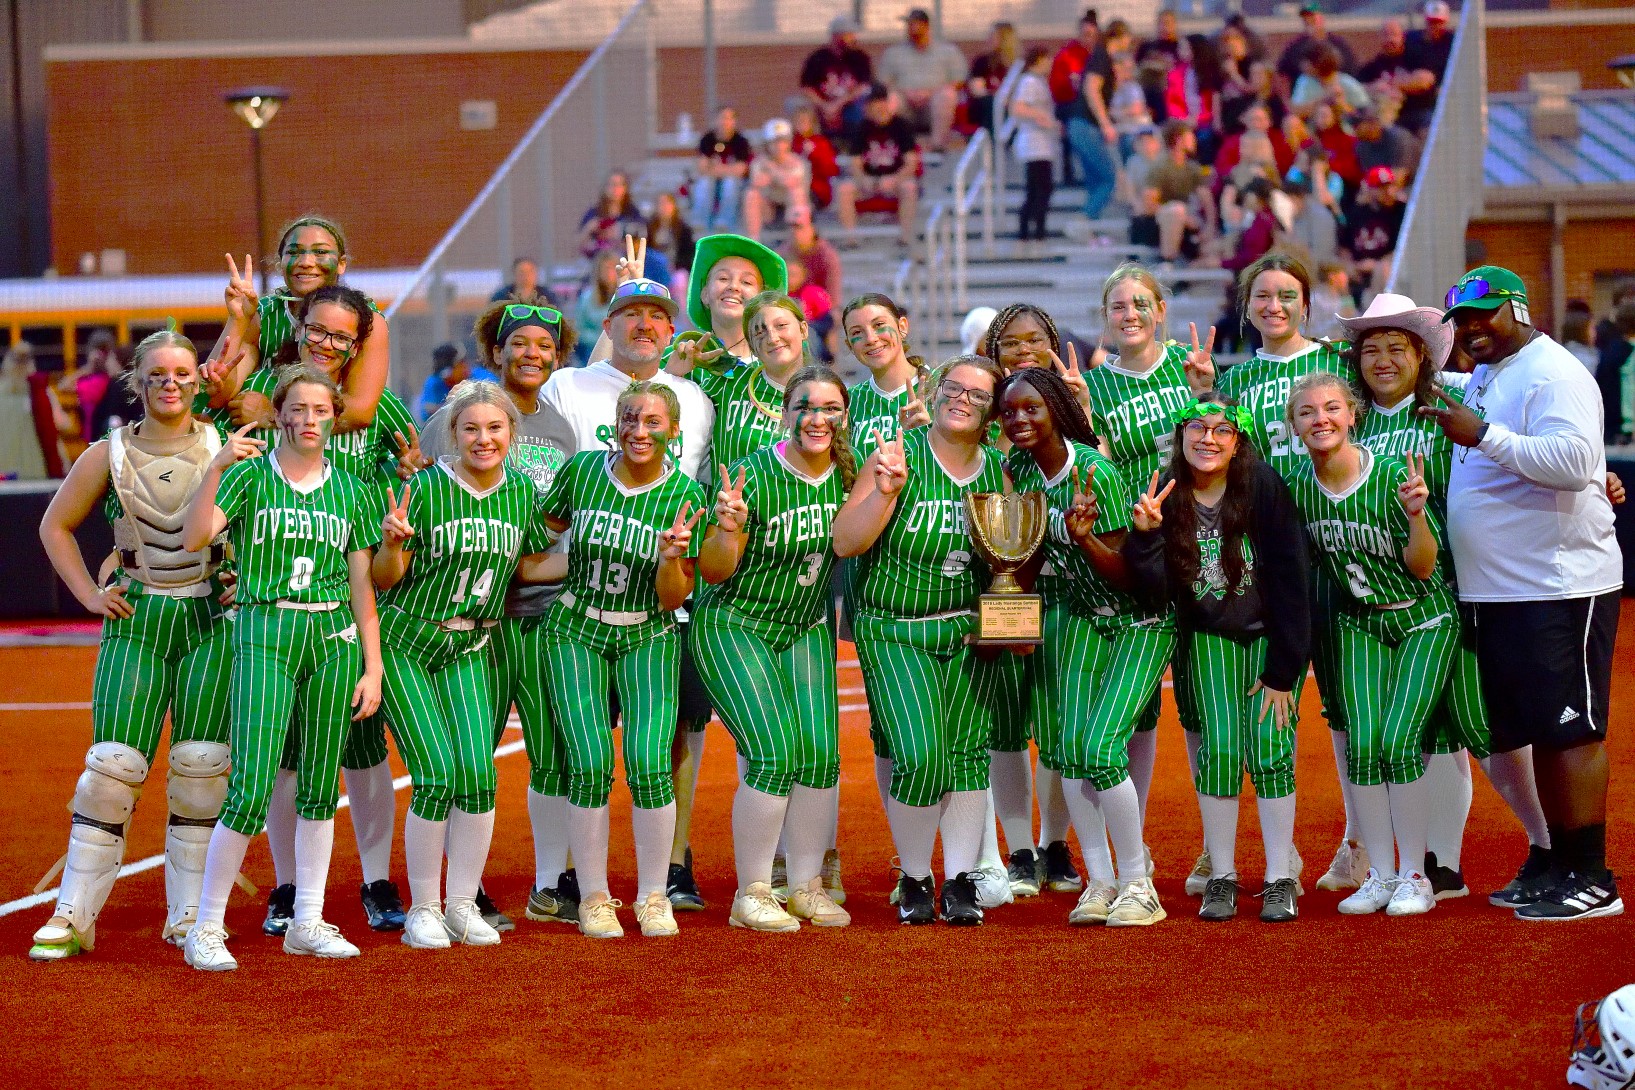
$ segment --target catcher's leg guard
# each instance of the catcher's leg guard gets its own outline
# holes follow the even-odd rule
[[[168,908],[163,938],[180,946],[196,918],[209,842],[228,788],[229,746],[221,743],[190,741],[171,746],[167,790],[169,810],[165,857],[165,878]]]

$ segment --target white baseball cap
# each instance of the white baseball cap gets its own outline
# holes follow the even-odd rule
[[[1427,0],[1423,8],[1423,17],[1429,21],[1450,21],[1450,7],[1444,0]]]
[[[787,120],[780,118],[776,118],[766,121],[763,131],[765,141],[770,142],[782,139],[787,140],[792,139],[793,131],[791,123]]]

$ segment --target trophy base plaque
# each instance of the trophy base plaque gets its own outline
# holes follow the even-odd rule
[[[999,594],[985,593],[980,596],[973,642],[980,646],[1013,645],[1037,645],[1043,643],[1043,601],[1041,595],[1008,593]]]

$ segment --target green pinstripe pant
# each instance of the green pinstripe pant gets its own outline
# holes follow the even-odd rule
[[[611,626],[584,616],[559,601],[553,606],[543,628],[547,670],[555,680],[549,690],[552,719],[563,737],[568,767],[568,796],[572,805],[591,809],[608,804],[615,771],[609,707],[610,691],[619,697],[623,757],[627,780],[635,806],[653,810],[674,801],[671,751],[677,725],[680,641],[670,614],[664,614],[635,626]]]
[[[836,578],[839,584],[842,603],[842,611],[855,646],[856,638],[855,630],[859,607],[856,599],[858,558],[842,558],[836,566]],[[876,703],[870,692],[870,685],[866,673],[863,680],[865,700],[869,711],[869,736],[876,758],[892,760],[890,744],[882,728],[882,717],[876,709]]]
[[[1322,713],[1332,730],[1347,730],[1346,703],[1340,695],[1342,680],[1338,644],[1336,636],[1337,620],[1345,595],[1320,564],[1313,562],[1312,567],[1312,667],[1322,704]]]
[[[1158,688],[1175,646],[1175,630],[1172,618],[1082,617],[1066,609],[1047,617],[1044,668],[1056,678],[1062,730],[1057,756],[1063,777],[1089,780],[1097,790],[1109,790],[1128,777],[1128,744],[1140,715]]]
[[[309,820],[333,819],[339,794],[338,775],[341,754],[350,721],[352,693],[363,671],[362,654],[351,610],[344,605],[329,612],[311,612],[259,605],[240,606],[234,628],[230,745],[232,764],[228,794],[219,821],[235,831],[251,837],[262,831],[280,758],[294,719],[302,735],[295,811]]]
[[[1062,772],[1060,759],[1061,719],[1057,688],[1057,678],[1047,643],[1030,656],[1029,678],[1033,733],[1038,763],[1058,774]],[[1062,623],[1058,615],[1065,612],[1065,608],[1048,602],[1043,623],[1047,634]]]
[[[521,722],[524,744],[530,767],[529,788],[539,794],[564,797],[568,791],[565,750],[562,738],[552,723],[549,690],[549,677],[545,668],[545,643],[543,637],[544,617],[507,618],[489,631],[489,659],[492,670],[491,688],[494,699],[493,741],[495,749],[500,745],[512,705],[516,706]]]
[[[1024,656],[1003,651],[991,663],[995,686],[993,727],[987,744],[990,751],[1019,752],[1027,749],[1033,730],[1033,711],[1031,696],[1034,686],[1033,678],[1037,671],[1038,652]]]
[[[383,704],[381,710],[362,720],[349,722],[341,753],[340,768],[352,770],[372,768],[388,759],[388,751],[386,743],[387,722]],[[294,721],[286,737],[279,768],[293,772],[299,768],[301,748],[300,713],[298,699]]]
[[[773,626],[747,618],[724,606],[704,606],[694,615],[689,634],[694,660],[713,703],[747,764],[743,782],[760,792],[783,797],[797,784],[818,790],[833,787],[839,782],[838,711],[835,638],[826,620],[803,630],[788,626]]]
[[[232,628],[214,597],[178,598],[133,592],[128,597],[136,612],[128,619],[105,618],[94,673],[92,702],[93,742],[117,741],[141,752],[151,766],[168,711],[172,714],[171,744],[187,741],[226,742],[229,736],[229,688],[232,669]]]
[[[1482,692],[1475,649],[1475,632],[1473,627],[1464,623],[1466,615],[1461,607],[1460,646],[1454,660],[1447,687],[1427,726],[1424,747],[1425,753],[1453,753],[1465,748],[1480,760],[1491,755],[1491,739],[1485,700]]]
[[[1294,793],[1295,726],[1279,730],[1271,714],[1260,720],[1262,696],[1249,694],[1265,667],[1268,643],[1264,636],[1244,644],[1214,633],[1196,632],[1184,637],[1175,659],[1184,661],[1191,706],[1197,711],[1202,736],[1194,787],[1203,795],[1237,797],[1246,768],[1260,798],[1279,798]],[[1298,706],[1299,686],[1297,682],[1294,698]]]
[[[491,629],[451,632],[393,607],[381,613],[381,638],[384,669],[383,693],[393,734],[413,781],[410,811],[430,822],[446,820],[452,805],[471,815],[494,810],[497,784],[492,741],[493,698],[487,646]]]
[[[1459,645],[1460,627],[1456,604],[1449,590],[1440,588],[1408,607],[1395,610],[1347,608],[1340,613],[1335,635],[1341,669],[1341,689],[1348,726],[1347,762],[1353,784],[1412,783],[1424,774],[1423,747],[1427,720],[1446,688]]]
[[[860,663],[871,697],[871,715],[875,716],[894,756],[891,797],[908,806],[934,806],[947,792],[986,790],[990,768],[987,745],[992,729],[994,681],[992,663],[980,660],[965,640],[973,619],[968,615],[937,619],[907,620],[860,612],[853,621]]]

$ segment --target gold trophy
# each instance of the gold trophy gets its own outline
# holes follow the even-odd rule
[[[964,500],[968,530],[978,554],[987,562],[994,576],[988,592],[981,595],[974,641],[978,645],[1042,644],[1043,601],[1040,595],[1025,592],[1015,576],[1040,547],[1048,527],[1048,501],[1044,492],[1031,492],[967,493]]]

